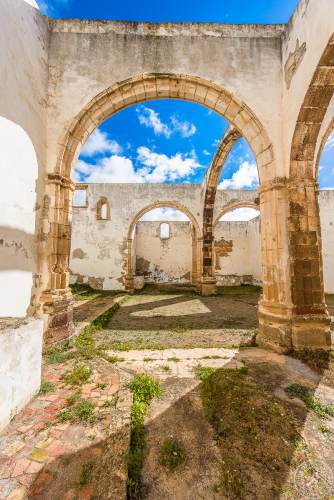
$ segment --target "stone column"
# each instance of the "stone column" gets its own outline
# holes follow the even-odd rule
[[[213,254],[214,250],[213,245],[213,221],[214,201],[212,204],[212,199],[215,200],[216,187],[212,188],[207,188],[206,201],[207,206],[204,207],[203,216],[203,228],[202,251],[202,273],[199,282],[199,290],[202,296],[210,296],[215,295],[217,291],[216,284],[216,279],[214,274],[213,259]]]
[[[46,237],[44,261],[46,262],[48,274],[48,282],[47,289],[42,293],[41,300],[43,304],[43,311],[47,316],[47,320],[44,341],[46,345],[68,340],[74,332],[73,319],[73,302],[72,295],[69,285],[69,263],[71,239],[71,222],[72,194],[75,188],[75,184],[70,179],[59,174],[48,174],[46,181],[46,194],[44,199],[48,200],[49,205],[48,210],[44,214],[41,231]]]
[[[134,293],[134,281],[133,272],[132,259],[132,255],[133,239],[128,238],[127,243],[127,273],[125,279],[125,289],[130,293]]]
[[[321,235],[320,214],[318,200],[318,185],[315,179],[307,177],[303,179],[292,179],[289,184],[289,199],[290,203],[289,224],[289,235],[291,282],[291,295],[293,307],[292,326],[292,344],[294,349],[299,350],[311,349],[316,350],[329,350],[331,345],[330,326],[330,320],[325,301]]]
[[[279,352],[287,352],[291,350],[318,349],[327,349],[329,344],[329,322],[324,301],[321,262],[320,225],[317,197],[314,184],[306,186],[301,182],[294,184],[285,178],[276,178],[260,186],[261,234],[262,261],[263,271],[263,295],[259,304],[259,333],[257,339],[259,345],[271,348]]]

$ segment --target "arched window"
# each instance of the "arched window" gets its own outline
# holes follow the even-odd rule
[[[161,223],[160,226],[160,238],[163,239],[169,239],[170,237],[170,227],[169,223]]]
[[[101,197],[97,204],[97,220],[110,220],[110,205],[106,197]]]

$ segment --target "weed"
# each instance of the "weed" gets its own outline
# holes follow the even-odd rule
[[[155,359],[150,357],[144,357],[143,361],[146,362],[150,362],[155,361]]]
[[[160,368],[166,372],[170,372],[171,370],[171,368],[167,365],[163,365],[165,366],[160,366],[162,367]]]
[[[42,378],[41,383],[39,394],[45,394],[53,390],[54,388],[54,384],[51,382],[43,379]]]
[[[308,388],[299,384],[293,384],[285,388],[285,392],[289,395],[290,398],[297,398],[303,401],[307,408],[311,409],[321,417],[323,418],[334,417],[334,408],[331,404],[327,404],[323,403],[320,399],[312,395]]]
[[[218,355],[211,355],[213,356],[206,355],[208,356],[204,356],[200,359],[224,359],[226,359]]]
[[[96,388],[97,386],[97,388],[102,390],[106,388],[108,384],[106,383],[97,383]]]
[[[88,462],[83,465],[80,477],[80,482],[79,480],[80,486],[80,487],[84,487],[86,485],[91,481],[92,477],[93,469],[94,465],[93,462]]]
[[[206,380],[208,378],[215,372],[215,368],[209,367],[205,367],[199,364],[195,368],[195,373],[198,378],[202,381]]]
[[[153,398],[161,395],[161,389],[159,381],[144,373],[137,373],[129,385],[133,398],[133,402],[131,410],[131,435],[130,450],[128,456],[128,476],[127,487],[129,500],[140,498],[141,480],[141,471],[146,448],[144,425],[144,420],[151,402]]]
[[[119,401],[119,396],[120,395],[116,394],[112,396],[111,399],[105,401],[105,404],[104,402],[103,407],[112,407],[116,409],[118,401]]]
[[[82,363],[78,363],[72,370],[73,371],[66,372],[63,377],[64,381],[69,385],[80,385],[88,381],[91,375],[92,371],[90,368]]]
[[[332,432],[326,425],[322,423],[321,425],[320,423],[319,429],[322,434],[326,437],[329,438],[331,436]]]
[[[175,470],[177,467],[185,461],[186,453],[185,447],[183,443],[176,439],[171,436],[164,441],[160,449],[159,457],[159,461],[161,465],[167,466],[171,471]]]
[[[180,360],[179,358],[175,357],[171,357],[167,359],[167,361],[174,362],[179,362]]]
[[[69,406],[71,406],[78,402],[81,398],[81,389],[78,389],[77,391],[67,398],[67,402]]]
[[[96,417],[94,414],[94,406],[91,401],[85,400],[80,400],[73,408],[73,413],[75,422],[76,421],[89,423],[93,423],[96,421]]]
[[[66,352],[69,348],[69,344],[62,344],[64,345],[54,346],[52,347],[47,350],[44,356],[44,360],[46,364],[55,364],[64,362],[67,358],[68,357]]]
[[[59,411],[57,415],[58,419],[63,422],[72,421],[73,417],[72,412],[70,408],[66,408],[64,409]]]

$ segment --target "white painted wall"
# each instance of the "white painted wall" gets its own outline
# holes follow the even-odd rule
[[[324,272],[324,281],[325,291],[328,293],[334,293],[334,190],[321,190],[319,196],[319,201],[321,225],[322,239],[323,266]]]
[[[12,326],[5,329],[0,329],[0,432],[30,399],[38,392],[40,387],[41,373],[42,342],[43,334],[43,324],[42,320],[33,320],[31,319],[16,327]]]
[[[170,230],[170,237],[167,239],[160,239],[160,222],[152,221],[153,222],[146,221],[137,223],[136,232],[136,236],[135,251],[137,259],[136,275],[145,275],[145,282],[190,282],[191,278],[192,264],[192,226],[190,222],[183,222],[179,221],[169,222]]]
[[[0,316],[22,317],[26,315],[30,302],[34,281],[34,274],[37,270],[35,238],[35,229],[38,176],[41,185],[44,181],[43,171],[46,155],[46,107],[47,85],[47,54],[48,34],[47,21],[40,14],[34,1],[14,0],[1,0],[0,5],[1,28],[0,33],[0,148],[0,171],[1,175],[0,192]]]
[[[247,222],[234,222],[222,221],[217,223],[214,234],[215,240],[218,243],[222,238],[226,241],[232,242],[232,250],[228,255],[219,257],[217,263],[221,269],[216,268],[215,272],[218,284],[225,284],[260,283],[262,279],[261,274],[260,217]],[[226,276],[232,277],[228,281]],[[249,276],[251,279],[245,278]],[[240,281],[238,277],[242,278]]]

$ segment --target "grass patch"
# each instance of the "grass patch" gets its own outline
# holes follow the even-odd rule
[[[145,434],[144,425],[144,420],[149,408],[152,399],[161,395],[161,389],[159,381],[149,375],[142,373],[137,373],[129,385],[133,397],[133,401],[131,411],[131,435],[130,450],[128,456],[128,463],[127,498],[131,500],[139,499],[141,495],[141,474],[142,466],[146,450]]]
[[[66,384],[71,385],[79,385],[83,384],[89,380],[91,376],[92,372],[91,368],[82,363],[78,363],[80,364],[75,365],[73,369],[72,370],[65,373],[62,378],[63,378]]]
[[[195,373],[198,378],[202,381],[203,381],[210,377],[216,370],[215,368],[211,367],[205,367],[199,364],[195,368]]]
[[[69,403],[70,397],[68,400],[69,407],[62,410],[58,412],[57,416],[59,420],[63,422],[80,423],[93,424],[96,422],[97,418],[94,412],[94,406],[91,401],[79,398],[77,399],[73,398]]]
[[[251,376],[246,369],[218,369],[209,376],[205,376],[200,388],[201,399],[206,415],[213,427],[215,434],[215,439],[221,455],[219,475],[214,486],[214,491],[223,494],[224,498],[253,498],[255,490],[258,498],[278,498],[281,493],[282,486],[285,482],[300,439],[299,430],[302,426],[302,419],[299,423],[292,409],[267,393],[253,378],[257,376],[261,380],[260,368],[253,367]],[[303,460],[307,452],[302,449],[298,455]]]
[[[42,378],[41,383],[39,394],[46,394],[50,392],[54,389],[54,384],[51,382],[43,379]]]
[[[234,295],[253,294],[258,294],[262,292],[262,288],[261,286],[251,285],[242,285],[238,286],[221,286],[217,287],[218,294],[221,295]]]
[[[70,346],[68,344],[64,344],[62,345],[58,345],[50,347],[46,352],[43,357],[46,364],[54,364],[61,363],[67,360],[68,358],[68,354],[67,352]]]
[[[186,456],[186,452],[184,444],[180,441],[172,437],[165,439],[160,449],[159,458],[159,463],[164,466],[168,467],[172,472],[180,465],[185,461]]]
[[[81,488],[82,488],[91,482],[93,473],[94,462],[89,462],[84,464],[83,465],[81,473],[79,483]]]
[[[333,405],[324,403],[318,398],[313,395],[308,388],[299,384],[293,384],[285,388],[285,392],[289,395],[290,398],[297,398],[301,400],[305,403],[306,407],[312,410],[316,413],[323,418],[334,417],[334,409]]]

